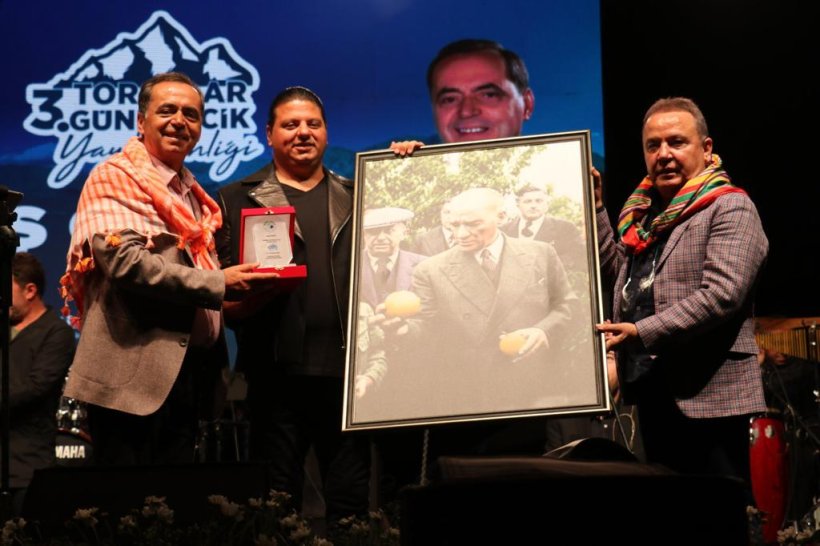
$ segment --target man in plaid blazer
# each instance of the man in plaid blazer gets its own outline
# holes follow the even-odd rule
[[[617,240],[601,200],[600,176],[595,172],[597,217],[602,275],[614,288],[614,320],[597,326],[605,334],[607,347],[617,349],[621,384],[627,403],[637,403],[647,459],[686,473],[718,473],[749,479],[748,417],[766,409],[753,329],[753,295],[757,277],[767,254],[768,243],[755,207],[745,192],[733,185],[712,148],[705,121],[699,108],[689,99],[675,98],[658,100],[645,114],[642,141],[648,174],[626,202],[619,219]]]

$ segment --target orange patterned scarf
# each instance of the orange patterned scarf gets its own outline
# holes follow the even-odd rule
[[[60,281],[64,300],[63,315],[70,314],[69,302],[74,300],[79,316],[83,313],[83,290],[82,275],[94,267],[93,256],[90,252],[90,242],[94,235],[105,235],[107,244],[114,246],[120,243],[120,231],[131,229],[146,236],[145,248],[152,248],[152,236],[162,233],[170,233],[178,238],[178,247],[189,251],[196,266],[205,269],[217,269],[218,265],[212,253],[214,248],[213,234],[222,224],[222,217],[218,206],[199,184],[194,181],[191,190],[201,208],[201,217],[198,221],[189,207],[174,196],[154,165],[142,141],[133,136],[122,150],[94,168],[86,181],[80,196],[72,238],[67,257],[67,269]],[[75,316],[71,321],[78,327],[79,321]]]

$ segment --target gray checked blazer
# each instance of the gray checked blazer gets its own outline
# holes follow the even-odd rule
[[[766,411],[753,324],[753,295],[758,275],[767,255],[768,244],[755,206],[746,194],[733,193],[720,196],[709,206],[674,227],[656,265],[654,287],[654,314],[636,323],[639,337],[654,359],[653,364],[660,372],[683,414],[693,418],[710,418]],[[602,276],[614,289],[614,321],[619,322],[622,289],[626,280],[629,262],[624,246],[616,241],[606,210],[597,213]]]

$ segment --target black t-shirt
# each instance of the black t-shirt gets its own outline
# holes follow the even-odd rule
[[[344,366],[344,335],[335,295],[331,266],[331,246],[328,213],[328,183],[326,178],[307,193],[283,184],[282,187],[289,201],[296,211],[296,217],[301,233],[301,238],[296,237],[294,245],[294,263],[307,265],[307,278],[292,295],[298,302],[302,317],[288,316],[294,312],[292,304],[282,320],[287,321],[303,320],[305,336],[303,344],[302,363],[284,362],[289,372],[312,375],[324,375],[341,376]]]

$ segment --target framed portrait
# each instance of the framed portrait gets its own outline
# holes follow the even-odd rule
[[[610,409],[603,338],[593,326],[603,318],[591,176],[590,136],[588,130],[466,143],[423,146],[408,157],[399,157],[388,150],[357,153],[350,304],[343,426],[344,430],[394,427],[552,415],[601,413]]]

